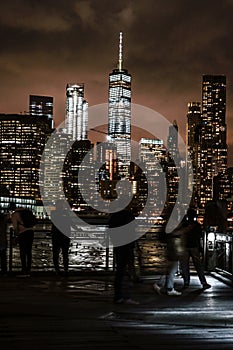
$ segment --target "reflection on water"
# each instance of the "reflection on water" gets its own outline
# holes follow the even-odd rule
[[[97,271],[106,270],[107,266],[110,271],[113,267],[113,257],[112,248],[106,250],[105,246],[100,243],[105,242],[107,226],[95,226],[87,231],[85,228],[81,227],[76,232],[72,234],[69,255],[69,264],[71,270],[88,270]],[[142,271],[155,271],[157,272],[164,269],[165,260],[164,256],[165,248],[164,244],[159,242],[158,237],[159,227],[145,234],[138,240],[138,246],[140,248],[135,250],[135,262],[136,266],[140,265]],[[35,237],[33,245],[33,270],[39,270],[48,271],[53,269],[52,252],[52,244],[50,231],[52,227],[48,224],[37,225],[35,232]],[[18,246],[13,246],[13,270],[20,268],[20,263],[19,250]]]

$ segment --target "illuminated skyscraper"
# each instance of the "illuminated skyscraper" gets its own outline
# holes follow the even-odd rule
[[[189,102],[188,105],[187,121],[186,130],[186,135],[187,139],[186,142],[188,149],[189,155],[192,162],[193,174],[193,200],[192,205],[199,206],[200,184],[200,160],[201,152],[200,154],[201,146],[201,131],[202,125],[201,106],[201,102]]]
[[[109,95],[108,122],[108,134],[111,141],[115,144],[117,148],[118,156],[119,175],[124,177],[129,175],[129,168],[131,156],[131,76],[126,69],[123,69],[122,40],[122,33],[120,33],[119,48],[119,53],[118,68],[114,69],[109,75]]]
[[[214,178],[218,176],[222,179],[218,194],[219,199],[223,199],[227,196],[224,178],[226,177],[227,161],[226,127],[225,117],[226,111],[226,77],[222,75],[203,75],[202,96],[202,125],[201,136],[200,185],[200,201],[201,207],[204,207],[207,201],[212,200],[214,196]]]
[[[53,97],[47,96],[30,95],[29,98],[29,111],[30,115],[35,116],[45,116],[49,119],[48,120],[50,123],[51,128],[53,128]]]
[[[105,176],[107,173],[107,179],[112,180],[116,179],[117,175],[117,163],[116,158],[117,158],[116,154],[117,152],[116,148],[114,144],[109,142],[98,142],[97,145],[98,145],[97,156],[97,162],[101,164],[102,162],[103,166],[100,168],[105,171],[104,172]]]
[[[78,211],[84,210],[88,209],[88,205],[84,198],[89,197],[89,192],[94,193],[95,189],[94,172],[92,152],[90,152],[93,146],[89,140],[80,140],[74,142],[65,159],[63,171],[64,171],[64,190],[66,198],[70,204],[73,210]],[[83,169],[88,169],[88,176],[86,179],[86,183],[88,184],[88,188],[79,181],[79,175],[80,167]],[[83,162],[83,159],[89,151],[90,159]]]
[[[66,132],[71,136],[72,140],[86,140],[87,138],[88,111],[88,104],[86,100],[85,102],[84,95],[84,84],[67,84],[66,91]]]
[[[187,144],[190,157],[193,163],[193,166],[196,170],[200,161],[198,161],[198,157],[200,152],[201,130],[202,123],[201,112],[201,103],[199,102],[190,102],[189,104],[188,102],[187,124],[187,128],[186,132],[187,138]]]
[[[168,213],[170,213],[176,202],[178,194],[179,179],[178,174],[178,169],[180,169],[179,149],[178,146],[178,126],[176,121],[174,120],[172,125],[169,127],[169,131],[167,141],[167,155],[166,174],[167,186],[167,190],[166,209]]]
[[[100,168],[96,170],[98,189],[99,193],[100,193],[102,198],[108,203],[108,200],[112,200],[113,198],[117,198],[116,188],[117,178],[117,159],[116,154],[117,152],[116,147],[113,143],[107,142],[100,143],[100,141],[97,145],[97,150],[96,154],[97,164],[103,164]]]
[[[45,116],[35,116],[11,114],[0,114],[0,185],[7,188],[9,191],[10,196],[14,197],[40,199],[39,182],[39,171],[41,158],[46,141],[51,133],[50,124]]]
[[[44,196],[49,197],[53,205],[58,199],[62,199],[64,196],[64,190],[63,186],[64,176],[65,175],[63,169],[61,169],[61,164],[63,164],[65,159],[66,159],[66,155],[69,143],[69,137],[63,133],[61,129],[57,129],[53,132],[52,141],[50,147],[46,147],[44,151],[43,168],[43,181],[41,181],[40,186],[43,190]]]
[[[171,156],[173,156],[177,155],[178,149],[178,126],[176,120],[174,120],[173,123],[173,125],[169,127],[169,133],[167,141],[167,146]]]
[[[147,205],[147,214],[150,217],[158,217],[161,213],[161,204],[163,209],[163,207],[165,200],[165,181],[164,166],[166,158],[166,149],[164,145],[162,140],[142,138],[139,143],[139,160],[143,166],[146,177],[146,182],[150,184],[150,188],[148,188],[148,192]]]

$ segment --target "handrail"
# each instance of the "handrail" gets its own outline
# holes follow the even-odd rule
[[[38,248],[42,248],[43,254],[42,258],[46,261],[51,263],[46,264],[41,262],[41,264],[36,266],[33,262],[36,259],[33,259],[32,264],[32,269],[44,269],[48,270],[53,269],[52,254],[52,239],[51,230],[35,229],[34,234],[33,250],[34,254],[39,254],[40,252]],[[9,234],[8,257],[8,270],[10,273],[15,269],[19,270],[20,266],[15,262],[16,256],[19,260],[19,248],[15,244],[15,236],[13,228],[10,228]],[[102,269],[106,271],[112,270],[110,262],[111,256],[108,245],[106,243],[106,248],[100,251],[101,250],[96,249],[96,254],[100,254],[103,263],[95,265],[98,269]],[[81,260],[79,264],[73,264],[70,260],[70,266],[74,269],[89,269],[94,268],[94,263],[88,263],[86,267]],[[70,253],[72,257],[72,261],[78,255],[78,251],[81,254],[80,250],[72,251],[72,247],[80,248],[80,243],[73,243],[71,239]],[[91,252],[88,245],[82,245],[84,251],[85,249],[85,254],[88,255],[87,250],[89,249],[89,257],[91,262]],[[42,246],[42,241],[46,241],[49,243]],[[85,238],[85,242],[89,240]],[[88,258],[86,257],[86,261]]]

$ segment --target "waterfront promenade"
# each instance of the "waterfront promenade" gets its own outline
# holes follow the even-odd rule
[[[211,275],[206,277],[213,287],[205,291],[200,290],[198,278],[194,275],[189,289],[185,289],[181,297],[159,296],[152,290],[152,283],[160,277],[156,275],[148,275],[144,277],[142,283],[136,283],[133,288],[133,297],[139,301],[140,305],[116,305],[112,303],[113,293],[113,274],[104,272],[74,273],[67,278],[58,277],[51,273],[42,273],[34,272],[30,278],[18,278],[15,274],[0,278],[0,321],[1,349],[18,350],[41,349],[45,350],[58,349],[100,349],[104,350],[158,349],[233,349],[233,290],[229,281],[229,286]],[[176,284],[178,289],[182,287],[181,277],[176,277]]]

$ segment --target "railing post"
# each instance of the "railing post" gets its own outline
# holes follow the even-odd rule
[[[9,245],[9,273],[13,272],[12,271],[13,259],[13,243],[14,231],[12,227],[10,228]]]
[[[207,270],[208,270],[208,246],[207,248],[208,241],[207,236],[208,238],[208,234],[207,230],[204,231],[203,244],[203,261],[204,269]]]
[[[105,253],[105,270],[108,271],[109,269],[109,236],[108,232],[105,232],[105,242],[106,246]]]
[[[233,277],[233,233],[231,233],[231,273]]]
[[[109,269],[109,247],[106,247],[106,265],[105,268],[107,272]]]

